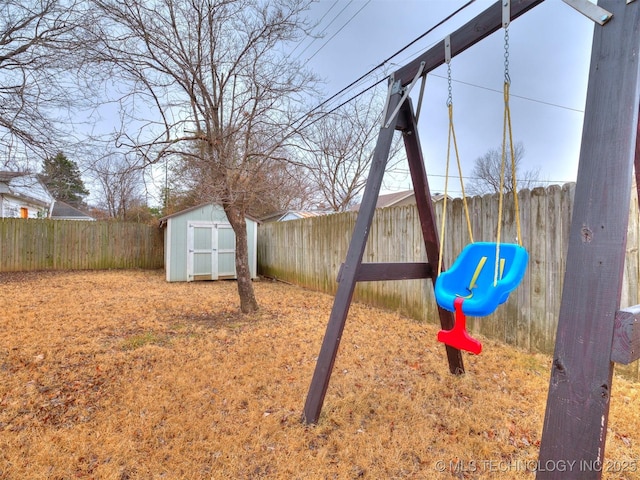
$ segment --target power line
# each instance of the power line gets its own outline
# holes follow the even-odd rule
[[[570,183],[575,180],[535,180],[534,183],[556,184],[561,183],[559,184]],[[395,169],[395,173],[407,175],[410,173],[408,169]],[[427,173],[428,178],[429,177],[442,178],[446,178],[446,175],[440,174]],[[483,180],[483,178],[477,177],[467,176],[463,175],[462,178],[465,180]],[[458,177],[458,175],[455,176]]]
[[[339,17],[349,6],[354,0],[350,0],[331,20],[324,28],[323,30],[318,33],[318,37],[315,38],[299,53],[295,59],[296,60],[300,59],[301,55],[307,50],[318,40],[320,36],[324,34],[327,30]],[[318,26],[329,13],[337,4],[340,0],[336,0],[333,4],[329,9],[320,19],[318,22]]]
[[[519,95],[514,94],[510,91],[510,97],[517,98],[541,104],[545,105],[559,108],[580,113],[584,113],[584,110],[557,104]],[[453,82],[477,88],[497,93],[503,96],[503,90],[496,89],[464,81],[452,79]],[[447,80],[447,77],[441,75],[430,73],[431,76]]]
[[[292,122],[292,126],[311,115],[313,112],[319,109],[376,71],[384,66],[397,56],[409,48],[432,32],[437,28],[441,26],[470,5],[476,1],[474,0],[469,0],[466,4],[459,8],[409,43],[358,78],[327,99],[322,102],[304,115]],[[385,80],[382,80],[371,86],[350,99],[349,101],[351,101],[380,83]]]
[[[306,60],[305,64],[309,62],[318,53],[334,38],[361,12],[372,0],[368,0],[352,17],[329,38],[321,47],[317,50]]]
[[[309,127],[324,118],[330,115],[344,106],[354,100],[361,95],[374,88],[388,79],[385,77],[380,80],[369,86],[332,109],[322,114],[313,120],[305,124],[300,126],[297,130],[299,131]],[[311,112],[305,116],[306,118]]]
[[[310,122],[298,128],[299,131],[310,126],[325,117],[333,113],[363,94],[377,86],[386,80],[388,78],[385,77],[371,85],[365,89],[354,95],[347,100]],[[544,101],[511,93],[511,98],[517,98],[544,105],[576,112],[579,113],[584,113],[584,110]],[[469,86],[501,94],[504,93],[500,90],[463,81],[452,79],[453,82],[460,83]],[[440,75],[432,75],[439,78],[446,78]]]

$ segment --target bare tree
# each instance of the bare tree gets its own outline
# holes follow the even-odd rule
[[[260,179],[260,183],[266,187],[258,202],[249,208],[251,214],[259,218],[271,213],[289,210],[304,210],[314,208],[317,195],[317,187],[308,174],[306,168],[295,163],[281,163],[266,171],[264,177]]]
[[[472,195],[482,195],[490,193],[498,193],[500,190],[500,182],[502,166],[502,148],[495,148],[487,151],[483,156],[476,159],[471,174],[472,178],[467,187],[467,192]],[[525,152],[524,146],[521,142],[517,142],[514,146],[514,153],[515,159],[517,188],[533,188],[539,181],[539,168],[535,168],[530,170],[522,171],[521,167]],[[507,150],[505,162],[503,186],[503,192],[508,193],[513,192],[513,187],[511,161],[510,154]]]
[[[138,213],[140,205],[144,204],[143,177],[143,171],[137,161],[129,158],[121,153],[112,152],[95,161],[89,170],[96,186],[94,190],[97,197],[98,206],[107,212],[110,218],[128,221],[137,219],[132,217],[132,211]]]
[[[265,176],[275,163],[288,161],[286,145],[291,133],[287,127],[294,114],[295,102],[314,80],[303,67],[286,57],[285,42],[300,40],[306,34],[303,14],[309,0],[158,0],[150,3],[145,0],[92,0],[97,9],[105,17],[99,22],[94,22],[94,41],[103,43],[94,50],[96,60],[110,66],[112,77],[117,75],[128,88],[118,100],[133,122],[121,131],[116,141],[135,150],[149,163],[157,162],[166,155],[191,156],[202,164],[212,182],[210,200],[221,204],[236,235],[236,270],[241,312],[251,312],[258,308],[250,276],[245,218],[250,205],[256,204],[261,191],[256,189],[256,179]],[[189,146],[198,143],[198,149]]]
[[[357,98],[340,109],[330,114],[324,114],[302,131],[302,155],[319,192],[319,201],[327,205],[334,211],[345,211],[357,202],[365,186],[379,131],[383,107],[382,98],[372,95]],[[396,157],[401,145],[397,140],[391,150],[387,171],[392,171],[397,161]]]
[[[252,178],[254,193],[251,198],[251,203],[247,205],[247,211],[252,217],[260,218],[270,213],[293,209],[304,209],[311,208],[317,197],[316,185],[309,176],[306,168],[293,162],[273,162],[268,169],[263,170]],[[216,198],[219,189],[218,180],[215,176],[215,171],[211,171],[210,165],[202,162],[199,155],[190,155],[184,157],[171,168],[171,176],[169,192],[172,211],[197,205],[203,203],[203,199]]]
[[[0,4],[0,96],[0,150],[3,158],[0,168],[19,168],[34,169],[34,165],[26,162],[34,154],[38,161],[48,156],[52,156],[62,148],[61,140],[67,137],[68,132],[63,123],[70,121],[64,114],[78,98],[77,90],[69,87],[72,80],[71,71],[77,68],[79,64],[77,56],[83,44],[76,36],[78,23],[83,13],[83,3],[75,0],[3,0]]]

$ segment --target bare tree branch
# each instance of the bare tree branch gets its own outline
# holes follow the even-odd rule
[[[23,166],[32,155],[39,160],[55,154],[69,137],[69,128],[63,123],[68,123],[70,115],[64,116],[81,97],[70,85],[74,80],[71,72],[77,71],[81,62],[82,41],[77,36],[77,28],[85,10],[81,0],[4,0],[0,6],[0,108],[0,150],[3,154],[4,162],[3,168]]]

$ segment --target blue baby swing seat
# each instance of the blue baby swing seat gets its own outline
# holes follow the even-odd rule
[[[474,316],[486,316],[495,311],[497,307],[506,301],[511,291],[515,289],[523,278],[528,260],[528,254],[525,248],[517,244],[505,243],[499,244],[499,253],[500,259],[497,278],[495,272],[495,261],[497,249],[497,244],[493,242],[476,242],[466,246],[450,268],[438,276],[435,286],[435,296],[438,304],[443,308],[449,311],[455,311],[454,303],[457,298],[463,298],[462,309],[464,314]]]

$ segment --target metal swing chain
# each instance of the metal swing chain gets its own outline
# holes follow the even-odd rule
[[[499,270],[500,247],[503,211],[504,184],[507,143],[507,123],[510,129],[509,89],[510,84],[509,69],[509,46],[508,23],[504,27],[504,84],[503,88],[504,100],[503,129],[503,136],[500,173],[499,186],[499,195],[498,218],[496,238],[496,248],[494,272],[494,287],[497,285]]]
[[[468,205],[465,192],[459,152],[455,132],[453,117],[452,86],[452,79],[450,57],[450,48],[449,37],[445,41],[448,87],[448,93],[447,104],[449,116],[449,123],[447,153],[445,180],[445,185],[443,201],[443,212],[440,231],[440,247],[438,263],[438,276],[442,270],[442,259],[443,255],[446,220],[448,189],[449,169],[450,162],[451,144],[453,143],[456,157],[464,208],[470,242],[473,243],[473,236]]]
[[[452,80],[451,65],[449,61],[447,64],[447,69],[448,89],[448,96],[446,105],[449,107],[452,105]]]
[[[511,83],[509,73],[509,29],[507,25],[504,32],[504,73],[505,77],[504,81],[506,85]]]

